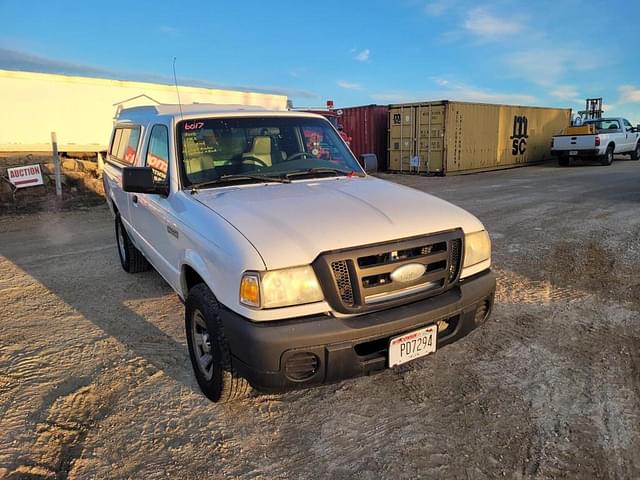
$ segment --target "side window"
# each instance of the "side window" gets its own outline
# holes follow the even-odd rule
[[[133,165],[135,161],[140,135],[140,127],[133,128],[127,127],[125,128],[116,128],[114,135],[114,139],[110,151],[110,155],[119,162],[129,165]]]
[[[129,129],[129,139],[126,150],[124,156],[124,162],[128,164],[133,165],[135,161],[138,146],[140,137],[140,129]],[[124,140],[124,134],[123,137]]]
[[[110,151],[110,155],[116,157],[118,148],[121,138],[122,133],[122,129],[119,128],[115,130],[113,140]]]
[[[154,179],[158,182],[163,183],[167,182],[167,178],[169,155],[169,147],[168,130],[165,125],[154,125],[151,131],[146,158],[146,165],[152,168],[154,175]]]
[[[624,119],[623,120],[624,126],[627,128],[631,128],[632,126],[628,120]]]

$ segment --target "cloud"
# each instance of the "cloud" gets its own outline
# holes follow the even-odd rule
[[[342,80],[336,81],[338,86],[344,89],[353,90],[357,90],[361,89],[361,85],[357,83],[354,83]]]
[[[621,103],[621,104],[633,102],[640,102],[640,88],[637,88],[630,85],[623,85],[618,88],[619,96],[620,97],[617,103]]]
[[[486,39],[508,36],[518,33],[523,30],[524,26],[519,22],[515,20],[494,16],[482,8],[475,8],[469,12],[463,26],[469,32],[479,37]]]
[[[437,88],[427,91],[413,93],[397,91],[390,91],[374,93],[369,96],[375,101],[395,103],[421,101],[441,100],[445,99],[450,100],[500,104],[516,104],[531,105],[535,104],[537,100],[535,96],[525,93],[499,92],[488,90],[473,86],[438,78],[432,79],[436,85],[442,88]]]
[[[365,49],[357,53],[354,57],[354,59],[358,61],[365,62],[369,60],[370,55],[370,51],[369,49]]]
[[[447,93],[447,97],[456,100],[477,102],[486,103],[509,104],[515,104],[532,105],[536,103],[536,97],[532,95],[523,93],[496,92],[488,90],[481,89],[474,87],[462,85],[451,89]]]
[[[536,102],[536,98],[532,95],[524,93],[498,92],[481,88],[441,77],[433,77],[432,81],[441,88],[438,93],[442,94],[444,98],[455,100],[491,103],[522,104],[532,104]]]
[[[605,115],[609,116],[614,115],[626,118],[634,125],[640,124],[640,96],[640,88],[632,85],[622,85],[617,88],[618,94],[618,99],[612,104],[603,103],[603,108]]]
[[[584,104],[584,99],[581,97],[579,92],[576,87],[568,85],[559,85],[548,92],[552,96],[564,101],[568,101],[580,104]]]
[[[142,72],[119,71],[91,65],[77,63],[40,56],[22,51],[4,48],[0,48],[0,69],[90,77],[167,84],[174,84],[173,76]],[[317,99],[320,95],[304,90],[287,89],[280,87],[256,87],[218,84],[207,80],[179,77],[179,84],[183,86],[190,86],[206,88],[224,89],[291,96],[308,99]]]
[[[387,103],[394,103],[407,102],[411,100],[409,96],[405,93],[397,92],[381,92],[375,93],[370,94],[370,98],[376,101]]]
[[[578,97],[578,92],[576,88],[571,86],[559,86],[550,92],[551,95],[562,99]]]
[[[107,69],[95,66],[65,61],[34,55],[26,52],[4,48],[0,48],[0,68],[11,70],[33,71],[44,73],[60,73],[70,75],[93,76],[91,77],[104,76],[111,78],[113,72]]]
[[[431,77],[431,80],[435,82],[438,85],[443,87],[448,85],[450,83],[449,80],[446,79],[441,77]]]
[[[439,16],[443,15],[445,11],[451,7],[451,1],[443,0],[431,0],[424,6],[424,10],[427,15],[432,16]]]
[[[161,25],[158,29],[160,32],[169,35],[174,36],[178,34],[178,30],[174,27],[169,26],[165,25]]]
[[[568,46],[556,48],[552,47],[532,49],[515,52],[506,56],[505,61],[517,76],[525,78],[529,81],[544,86],[554,86],[568,73],[575,71],[586,71],[598,69],[605,65],[608,57],[596,49],[582,49],[575,47]]]

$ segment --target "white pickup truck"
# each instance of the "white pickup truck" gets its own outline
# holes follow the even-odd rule
[[[489,317],[494,301],[495,277],[490,268],[491,243],[483,224],[469,213],[436,197],[367,175],[328,120],[314,114],[243,107],[198,105],[160,105],[122,109],[115,122],[104,172],[106,198],[115,218],[116,238],[121,265],[128,273],[140,272],[152,265],[185,303],[186,339],[197,382],[205,395],[213,401],[226,401],[246,394],[250,387],[273,391],[330,382],[399,365],[429,353],[466,335]]]
[[[561,166],[569,166],[571,159],[580,158],[597,160],[603,165],[611,165],[615,154],[629,154],[632,160],[640,160],[640,133],[638,127],[633,127],[628,120],[621,118],[602,118],[600,119],[587,120],[581,125],[587,129],[592,125],[594,133],[574,134],[569,131],[567,134],[557,135],[552,138],[551,153],[557,157]]]

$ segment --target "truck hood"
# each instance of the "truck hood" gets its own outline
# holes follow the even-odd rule
[[[193,197],[218,214],[240,231],[257,250],[269,270],[311,263],[322,252],[400,239],[420,235],[461,228],[467,233],[484,229],[479,220],[469,213],[445,201],[420,191],[368,176],[364,177],[320,179],[297,181],[287,184],[274,183],[202,190]]]

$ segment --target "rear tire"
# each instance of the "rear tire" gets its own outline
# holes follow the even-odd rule
[[[190,290],[186,300],[185,313],[185,320],[186,334],[190,358],[197,382],[204,395],[213,402],[224,403],[245,397],[249,394],[251,388],[247,380],[238,376],[233,367],[231,352],[223,330],[223,325],[219,314],[220,306],[210,289],[205,284],[201,283],[196,285]]]
[[[558,162],[559,166],[565,167],[570,165],[570,158],[568,157],[562,156],[558,158]]]
[[[127,233],[119,214],[115,218],[115,229],[118,252],[122,268],[129,273],[137,273],[149,270],[150,265],[141,252],[132,243]]]
[[[608,146],[606,151],[605,154],[600,157],[600,164],[604,166],[608,166],[612,164],[613,163],[613,159],[614,149],[612,146]]]
[[[640,158],[640,143],[638,143],[635,149],[630,155],[631,160],[639,160]]]

